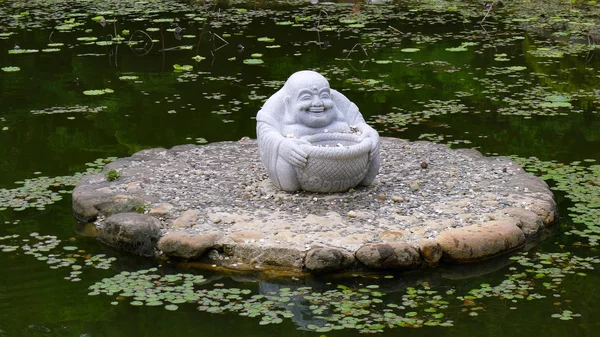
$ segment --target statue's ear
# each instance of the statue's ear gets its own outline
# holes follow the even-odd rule
[[[287,107],[290,107],[291,103],[291,98],[290,96],[286,96],[284,99],[284,103],[285,103]]]

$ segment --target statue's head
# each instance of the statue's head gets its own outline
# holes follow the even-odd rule
[[[285,94],[285,101],[288,112],[294,115],[296,122],[303,125],[311,127],[323,127],[329,125],[335,120],[334,103],[332,99],[330,87],[328,82],[323,76],[316,72],[307,70],[297,72],[290,76],[283,87]]]

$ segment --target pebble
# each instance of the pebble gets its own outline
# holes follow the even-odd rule
[[[405,201],[405,199],[403,197],[394,195],[394,196],[391,197],[392,201],[396,203],[400,203]]]

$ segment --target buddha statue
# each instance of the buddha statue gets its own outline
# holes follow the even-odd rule
[[[321,134],[353,134],[361,142],[369,142],[368,161],[363,178],[359,181],[359,185],[367,186],[371,184],[378,172],[380,164],[379,149],[379,134],[366,123],[357,106],[341,93],[330,88],[328,81],[319,73],[305,70],[297,72],[290,76],[282,88],[270,97],[257,114],[257,134],[260,156],[269,177],[277,187],[285,191],[295,191],[303,189],[298,177],[299,171],[307,165],[309,157],[303,146],[311,145],[310,136]],[[318,188],[316,191],[329,191]]]

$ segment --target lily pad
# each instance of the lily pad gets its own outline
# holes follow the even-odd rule
[[[6,67],[2,67],[2,70],[5,72],[17,72],[21,70],[19,67],[15,66],[10,66]]]
[[[82,41],[89,42],[98,40],[98,38],[97,37],[93,37],[90,36],[86,37],[78,37],[77,39],[78,41]]]
[[[84,95],[95,96],[102,95],[110,93],[114,93],[114,90],[113,90],[109,88],[104,88],[106,89],[101,89],[89,90],[83,91]]]
[[[10,49],[12,50],[8,50],[8,54],[24,54],[33,53],[37,53],[40,51],[37,49]]]
[[[244,59],[243,62],[244,64],[253,65],[259,65],[264,63],[265,62],[261,59],[256,58],[253,58],[249,59]]]
[[[131,75],[123,75],[125,76],[120,76],[119,79],[125,81],[135,80],[139,79],[139,76]]]
[[[193,66],[191,65],[184,65],[174,64],[173,67],[175,72],[191,71],[193,70]]]

